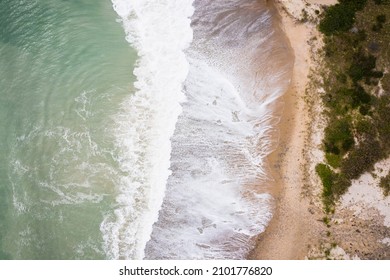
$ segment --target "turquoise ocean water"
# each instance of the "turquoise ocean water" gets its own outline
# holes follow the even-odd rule
[[[99,229],[105,213],[113,209],[118,166],[117,156],[120,152],[113,144],[113,117],[124,98],[133,92],[133,69],[137,54],[125,40],[125,35],[110,1],[72,0],[0,0],[0,209],[0,259],[71,259],[78,258],[95,259],[106,258],[102,245],[102,235]]]

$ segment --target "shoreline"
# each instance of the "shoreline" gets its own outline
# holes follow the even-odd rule
[[[301,12],[299,4],[303,1],[274,1],[279,13],[281,27],[289,41],[294,54],[294,60],[293,75],[290,87],[279,102],[284,102],[284,107],[281,120],[277,126],[279,133],[279,139],[277,147],[268,158],[272,180],[275,209],[272,219],[264,232],[257,237],[256,246],[248,256],[248,259],[273,259],[278,260],[301,259],[307,258],[312,245],[317,243],[319,235],[326,230],[321,220],[322,216],[321,208],[313,206],[313,196],[305,194],[305,172],[310,164],[307,160],[308,150],[306,150],[308,145],[307,140],[312,132],[310,113],[310,106],[305,101],[306,91],[309,84],[310,67],[314,66],[312,46],[309,41],[311,37],[318,34],[315,24],[307,22],[298,22]],[[323,1],[307,1],[313,4],[329,5],[337,1],[325,0]]]
[[[264,232],[256,237],[256,245],[249,255],[247,259],[266,259],[275,260],[310,259],[390,259],[390,197],[383,197],[378,185],[379,180],[390,168],[390,159],[386,159],[376,164],[373,173],[365,173],[358,179],[353,181],[348,191],[336,202],[335,211],[329,215],[324,212],[322,198],[322,183],[316,174],[315,168],[318,163],[324,162],[324,153],[322,149],[323,136],[327,122],[320,96],[324,91],[321,73],[327,70],[322,63],[321,49],[323,45],[322,36],[317,29],[318,15],[324,6],[335,4],[337,0],[275,0],[274,3],[278,10],[282,29],[289,41],[295,57],[292,80],[289,89],[278,102],[285,103],[280,122],[276,126],[279,132],[279,140],[276,148],[267,160],[271,176],[272,194],[274,198],[274,209],[273,217]]]

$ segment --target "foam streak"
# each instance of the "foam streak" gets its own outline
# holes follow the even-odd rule
[[[142,259],[144,255],[144,248],[151,235],[153,223],[158,220],[158,213],[164,197],[167,180],[170,174],[171,137],[174,132],[177,119],[182,111],[181,104],[186,99],[181,87],[190,69],[183,50],[188,47],[192,39],[192,32],[189,17],[193,14],[192,0],[139,0],[135,1],[127,0],[112,0],[114,9],[119,15],[126,34],[126,40],[137,50],[139,57],[138,65],[134,71],[137,78],[135,85],[137,91],[135,95],[131,96],[124,102],[123,107],[116,117],[118,127],[116,133],[118,149],[122,150],[121,156],[118,160],[122,175],[118,188],[117,203],[113,212],[108,214],[101,225],[101,230],[104,236],[105,248],[108,257],[116,259]]]

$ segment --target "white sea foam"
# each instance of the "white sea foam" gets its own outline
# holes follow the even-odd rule
[[[113,5],[120,18],[126,32],[126,38],[137,50],[140,58],[134,73],[137,77],[135,95],[129,97],[116,117],[117,128],[114,132],[120,157],[116,159],[121,174],[117,189],[116,204],[101,225],[107,256],[111,258],[152,259],[170,259],[244,258],[253,245],[252,237],[263,231],[271,216],[271,197],[264,186],[259,186],[265,177],[264,158],[271,150],[270,134],[274,120],[272,109],[272,104],[285,90],[289,82],[291,63],[284,64],[288,55],[288,47],[275,37],[271,14],[266,8],[241,0],[226,1],[222,0],[198,1],[197,12],[191,19],[197,38],[185,55],[183,51],[192,39],[189,17],[193,13],[192,0],[135,1],[113,0]],[[182,90],[183,81],[185,86],[185,95]]]
[[[120,17],[126,33],[126,38],[137,51],[139,56],[138,64],[134,72],[137,78],[135,85],[136,91],[135,95],[131,96],[123,103],[123,107],[116,117],[117,127],[115,134],[117,138],[117,148],[122,152],[118,160],[122,176],[118,187],[115,208],[112,213],[108,213],[105,219],[101,225],[101,229],[105,243],[105,250],[109,258],[120,259],[142,259],[144,255],[144,248],[151,235],[153,223],[157,221],[160,208],[165,194],[166,182],[170,173],[171,136],[173,135],[177,119],[182,110],[180,103],[186,99],[182,89],[182,85],[188,73],[188,64],[183,50],[188,46],[192,39],[192,32],[189,17],[193,14],[192,0],[139,0],[135,1],[127,0],[112,0],[113,6]]]
[[[263,231],[271,217],[271,196],[267,193],[265,165],[264,159],[271,151],[272,142],[270,133],[276,120],[273,109],[274,101],[281,96],[289,84],[292,66],[290,48],[273,23],[272,12],[259,1],[233,0],[200,0],[194,2],[195,12],[193,18],[194,40],[190,49],[186,51],[190,64],[190,72],[185,83],[187,100],[183,104],[183,112],[180,116],[172,140],[171,175],[168,180],[166,194],[162,208],[159,214],[159,220],[154,226],[152,237],[146,247],[146,259],[244,259],[253,247],[253,237]]]
[[[256,192],[252,187],[260,182],[265,177],[263,159],[270,150],[268,115],[269,111],[260,105],[256,108],[249,108],[233,83],[234,78],[209,65],[206,61],[192,58],[190,72],[186,82],[187,101],[183,105],[184,110],[178,121],[176,131],[172,141],[172,174],[169,179],[167,192],[158,222],[154,227],[152,237],[146,248],[146,257],[152,259],[235,259],[245,257],[252,246],[250,238],[262,231],[271,217],[270,206],[271,197],[263,191]]]

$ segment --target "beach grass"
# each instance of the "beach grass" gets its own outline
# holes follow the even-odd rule
[[[373,171],[375,163],[390,156],[390,81],[390,51],[388,47],[390,43],[390,1],[359,0],[359,1],[342,0],[337,4],[328,8],[324,13],[318,28],[324,35],[324,64],[327,73],[324,77],[324,87],[325,91],[322,95],[322,99],[325,106],[325,112],[328,122],[324,132],[323,149],[325,153],[326,162],[317,165],[316,171],[321,179],[323,187],[322,195],[325,211],[328,212],[341,195],[345,193],[351,184],[351,180],[358,179],[363,173]],[[381,185],[384,190],[384,194],[388,195],[390,176],[381,179]]]

